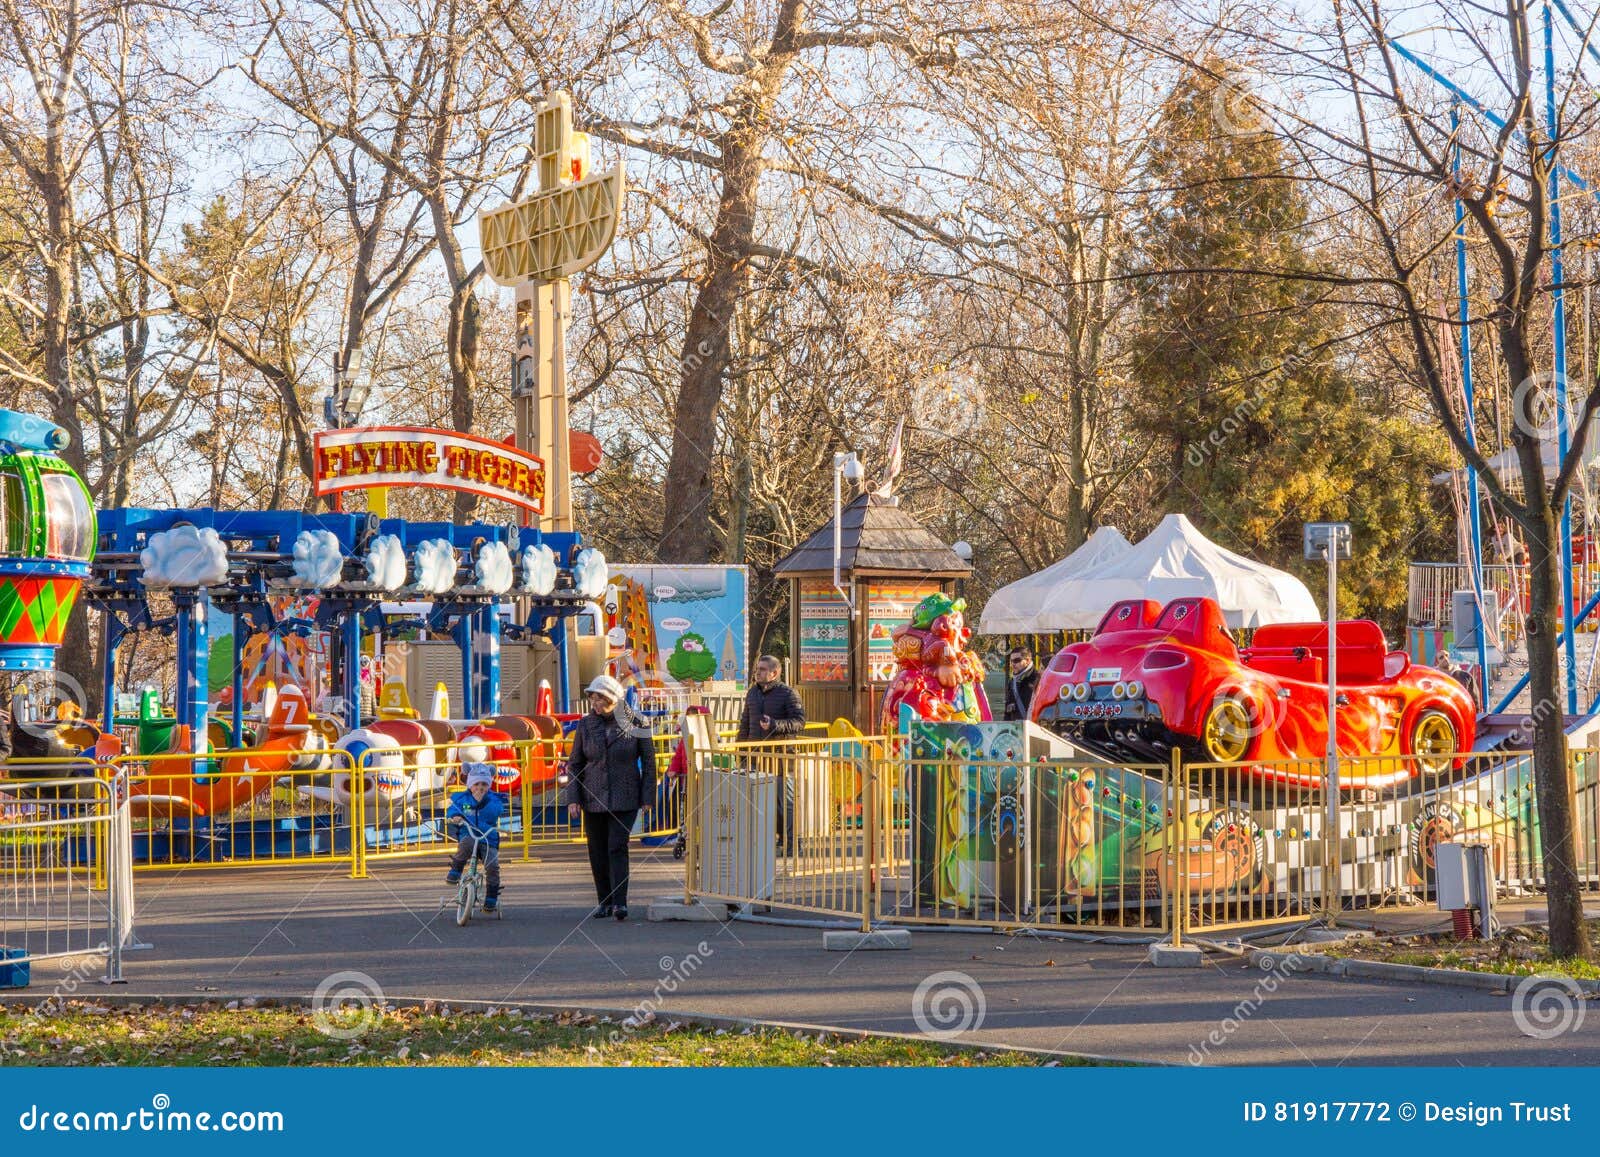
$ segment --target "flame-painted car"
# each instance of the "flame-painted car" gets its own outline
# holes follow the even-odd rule
[[[1064,646],[1043,673],[1030,709],[1033,720],[1110,754],[1137,759],[1165,759],[1174,745],[1201,762],[1252,764],[1283,761],[1254,771],[1274,781],[1316,786],[1323,776],[1315,761],[1327,751],[1328,647],[1325,623],[1279,624],[1257,628],[1248,650],[1241,651],[1227,630],[1220,606],[1208,597],[1177,598],[1164,607],[1151,600],[1124,601],[1112,606],[1089,641]],[[1356,760],[1341,772],[1341,786],[1354,789],[1393,786],[1420,772],[1431,777],[1461,766],[1475,739],[1475,709],[1469,694],[1455,679],[1388,648],[1380,627],[1367,619],[1338,622],[1335,643],[1339,752]],[[1364,756],[1415,756],[1411,759],[1360,760]]]

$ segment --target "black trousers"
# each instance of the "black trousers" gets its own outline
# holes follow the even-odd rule
[[[629,839],[638,814],[637,810],[619,812],[583,812],[583,820],[590,864],[599,905],[626,906],[629,878]]]

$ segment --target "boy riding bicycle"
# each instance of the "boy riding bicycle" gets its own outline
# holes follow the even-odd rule
[[[446,813],[446,823],[454,821],[462,825],[456,851],[450,862],[447,883],[458,884],[467,862],[475,853],[484,862],[487,878],[487,894],[482,908],[489,913],[497,910],[501,879],[498,855],[499,835],[497,823],[506,808],[501,797],[492,791],[493,770],[488,764],[477,763],[466,766],[466,790],[454,794]]]

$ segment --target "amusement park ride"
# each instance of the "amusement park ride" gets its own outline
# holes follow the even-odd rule
[[[1515,564],[1496,568],[1508,572],[1506,584],[1489,582],[1484,561],[1483,506],[1478,472],[1465,469],[1465,585],[1460,602],[1468,611],[1464,621],[1450,609],[1455,582],[1442,599],[1426,590],[1431,571],[1447,569],[1425,565],[1413,567],[1410,617],[1414,625],[1451,625],[1456,647],[1473,666],[1479,702],[1495,717],[1520,703],[1530,681],[1526,670],[1518,677],[1495,644],[1518,633],[1501,625],[1503,615],[1513,622],[1524,612],[1525,579],[1519,581]],[[1576,563],[1571,492],[1564,501],[1559,526],[1561,566],[1561,658],[1566,716],[1570,719],[1600,711],[1600,687],[1594,683],[1595,653],[1588,660],[1588,676],[1580,675],[1576,633],[1600,627],[1600,591],[1594,561],[1585,557]],[[1552,387],[1557,467],[1567,459],[1572,434],[1568,392],[1568,333],[1563,268],[1562,185],[1590,198],[1598,195],[1592,184],[1566,164],[1553,164],[1548,175],[1550,279],[1552,310]],[[1577,39],[1581,52],[1569,70],[1581,77],[1585,56],[1600,64],[1600,51],[1591,41],[1590,31],[1572,12],[1566,0],[1546,0],[1542,6],[1544,126],[1550,141],[1562,140],[1557,84],[1556,15]],[[1459,361],[1467,443],[1478,449],[1470,319],[1466,211],[1458,197],[1453,200],[1459,329]],[[1460,128],[1460,110],[1469,107],[1498,132],[1509,132],[1505,117],[1495,113],[1438,67],[1394,37],[1387,42],[1403,58],[1451,96],[1451,129]],[[1458,141],[1451,153],[1457,188],[1461,187],[1462,148]],[[1595,510],[1588,509],[1586,544],[1595,536]],[[1579,592],[1593,593],[1579,606]],[[1507,674],[1497,681],[1496,667]]]
[[[405,425],[349,427],[343,398],[329,409],[337,421],[317,438],[312,489],[336,508],[327,512],[118,509],[95,513],[84,485],[58,455],[66,433],[33,416],[0,410],[0,671],[48,670],[78,594],[102,616],[104,733],[114,728],[116,654],[130,635],[154,630],[175,638],[177,675],[170,717],[152,694],[141,706],[137,755],[171,754],[176,771],[139,770],[129,790],[145,820],[170,823],[220,820],[297,771],[296,789],[338,808],[352,803],[351,762],[371,769],[362,798],[398,804],[443,787],[461,760],[486,760],[500,767],[498,791],[555,779],[554,759],[515,762],[508,753],[515,740],[559,738],[575,680],[571,620],[606,597],[608,564],[573,528],[569,474],[594,462],[595,446],[568,430],[564,358],[569,276],[595,262],[611,242],[625,189],[622,168],[591,174],[586,139],[572,132],[570,100],[558,93],[538,115],[539,193],[482,215],[484,263],[495,281],[516,288],[519,339],[512,386],[518,420],[511,442]],[[907,737],[903,782],[919,792],[915,857],[938,863],[932,901],[971,904],[973,881],[1006,876],[983,858],[1019,855],[1017,814],[1050,834],[1054,894],[1084,897],[1122,889],[1144,901],[1147,869],[1171,871],[1157,835],[1177,824],[1234,888],[1264,889],[1310,862],[1304,844],[1327,815],[1350,809],[1346,830],[1375,849],[1338,866],[1360,882],[1385,856],[1408,855],[1475,816],[1507,816],[1527,798],[1526,770],[1502,764],[1480,776],[1471,764],[1480,734],[1469,697],[1450,677],[1389,650],[1375,623],[1339,622],[1331,638],[1323,623],[1263,626],[1241,651],[1210,599],[1118,603],[1091,640],[1062,649],[1040,681],[1028,722],[992,720],[961,599],[931,593],[891,635],[895,674],[883,701],[882,730]],[[450,636],[459,650],[462,700],[419,717],[396,680],[377,688],[377,719],[363,717],[362,659],[404,625]],[[282,686],[250,712],[242,659],[250,637],[325,634],[338,697],[313,705],[302,687]],[[386,491],[399,485],[461,489],[504,502],[518,514],[464,525],[387,518]],[[557,656],[557,688],[531,715],[502,714],[500,664],[507,643],[539,637]],[[1173,815],[1173,783],[1147,774],[1151,761],[1188,755],[1239,770],[1235,796],[1194,800],[1192,813]],[[1339,756],[1388,759],[1404,773],[1339,780],[1325,813],[1310,801],[1325,783],[1319,771],[1260,771],[1290,758],[1316,769],[1332,716]],[[208,684],[212,615],[233,618],[229,718],[214,719]],[[1466,792],[1442,804],[1435,780],[1457,771]],[[366,491],[366,511],[338,510],[344,493]],[[837,724],[833,736],[848,747],[862,738]],[[1275,805],[1251,794],[1270,781]]]
[[[255,795],[278,769],[304,765],[304,749],[329,744],[349,752],[431,743],[448,723],[393,709],[362,718],[363,652],[377,653],[393,627],[453,638],[461,659],[461,717],[476,724],[449,738],[492,754],[514,739],[560,735],[556,718],[574,684],[568,623],[577,614],[599,615],[608,575],[607,561],[572,529],[570,472],[596,466],[597,442],[568,430],[564,377],[564,319],[570,304],[566,278],[597,260],[611,242],[625,187],[622,168],[591,176],[586,138],[571,131],[570,99],[559,93],[539,114],[537,141],[541,187],[531,198],[483,215],[485,258],[496,281],[517,287],[522,340],[516,372],[517,434],[503,443],[461,432],[405,426],[346,427],[348,397],[333,398],[334,427],[317,435],[312,490],[335,507],[327,513],[127,508],[94,512],[86,486],[58,455],[67,433],[35,416],[0,410],[0,502],[5,538],[0,564],[0,671],[49,671],[77,597],[101,614],[104,733],[114,727],[116,657],[129,636],[152,630],[175,638],[177,668],[171,716],[147,701],[139,722],[140,752],[202,755],[243,743],[247,730],[243,651],[252,638],[324,634],[336,691],[314,719],[304,690],[286,685],[255,717],[261,732],[249,756],[194,761],[191,783],[135,786],[152,814],[216,815]],[[404,485],[462,490],[502,501],[520,515],[464,525],[385,518],[387,489]],[[556,657],[554,694],[542,695],[538,717],[501,716],[500,659],[508,642],[536,638]],[[209,625],[217,614],[232,618],[232,676],[226,720],[211,718]],[[367,512],[340,510],[345,493],[367,492]],[[379,694],[394,708],[404,685],[395,682]],[[407,792],[416,784],[385,784],[377,787]]]

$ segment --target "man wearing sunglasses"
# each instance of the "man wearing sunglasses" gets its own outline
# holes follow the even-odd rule
[[[1004,720],[1026,720],[1030,707],[1039,679],[1039,673],[1027,651],[1015,647],[1008,654],[1008,676],[1006,686],[1003,716]]]

